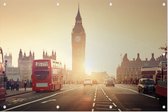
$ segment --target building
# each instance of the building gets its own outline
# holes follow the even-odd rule
[[[82,19],[80,13],[79,7],[78,6],[78,11],[77,13],[75,25],[72,31],[72,39],[71,37],[72,43],[72,75],[74,76],[72,76],[75,81],[79,80],[83,80],[83,78],[85,74],[85,47],[86,38],[85,31],[82,24]]]
[[[6,62],[7,60],[7,67],[12,67],[12,54],[10,53],[9,55],[5,54],[4,59]]]
[[[43,52],[43,59],[52,59],[56,60],[56,52],[52,51],[52,54],[50,55],[48,55],[48,53],[44,51]]]
[[[162,61],[167,60],[166,57],[167,56],[161,56],[155,59],[154,57],[154,53],[153,52],[149,61],[147,58],[145,60],[141,60],[140,55],[138,52],[136,60],[134,57],[133,60],[129,60],[127,56],[127,54],[125,54],[122,61],[120,66],[118,66],[117,71],[117,80],[120,84],[121,82],[124,83],[132,83],[136,81],[140,78],[142,77],[141,72],[141,68],[144,67],[157,67],[161,60]]]
[[[12,64],[12,54],[10,53],[9,55],[5,54],[4,59],[6,62],[7,60],[6,65],[6,75],[8,79],[8,80],[13,79],[15,81],[18,79],[20,79],[19,71],[18,67],[13,67]]]
[[[7,67],[6,70],[6,75],[8,79],[8,80],[13,79],[15,81],[20,80],[19,68],[17,67]]]
[[[35,56],[34,55],[34,51],[33,54],[30,50],[29,55],[30,56],[26,56],[26,53],[23,54],[22,50],[20,49],[18,61],[18,65],[20,78],[22,80],[31,80],[32,68],[32,61],[34,60]]]
[[[65,83],[68,84],[72,83],[73,81],[72,77],[73,79],[72,74],[72,70],[67,70],[66,68],[66,75],[64,76],[65,80]]]
[[[70,78],[72,78],[71,75],[72,77],[71,70],[69,70],[65,67],[67,66],[65,64],[62,71],[63,75],[63,80],[65,84],[70,84],[70,83],[72,79]]]

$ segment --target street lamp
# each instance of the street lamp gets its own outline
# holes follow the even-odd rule
[[[161,63],[161,70],[162,76],[162,80],[163,82],[164,74],[163,67],[163,63]]]
[[[4,81],[4,86],[6,90],[6,85],[7,77],[6,72],[7,72],[6,68],[7,70],[7,60],[5,60],[5,68]]]

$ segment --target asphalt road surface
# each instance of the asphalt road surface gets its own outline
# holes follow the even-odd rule
[[[6,109],[4,110],[21,111],[164,111],[163,107],[159,105],[159,103],[158,99],[151,95],[139,93],[137,92],[137,88],[133,86],[127,85],[116,84],[115,87],[110,86],[108,87],[102,84],[98,84],[96,85],[91,86],[89,85],[85,86],[81,85],[73,85],[66,87],[59,91],[53,92],[42,92],[38,93],[34,92],[29,93],[15,96],[7,98],[6,103]]]

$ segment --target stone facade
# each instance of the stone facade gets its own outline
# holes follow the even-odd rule
[[[9,55],[5,54],[4,59],[6,62],[7,60],[7,67],[12,67],[12,54],[10,53]]]
[[[22,50],[20,49],[18,61],[18,65],[20,78],[22,80],[31,80],[32,68],[32,61],[33,61],[35,57],[34,56],[34,51],[33,54],[30,50],[29,55],[30,56],[26,56],[26,53],[23,54]]]
[[[56,52],[52,51],[52,54],[50,55],[48,55],[48,53],[44,51],[43,52],[43,59],[51,59],[56,60]]]
[[[141,67],[157,67],[159,65],[160,61],[165,61],[166,59],[167,61],[166,56],[162,56],[162,55],[159,57],[155,59],[154,57],[154,53],[152,53],[152,55],[149,61],[146,57],[146,60],[141,60],[140,55],[138,52],[136,60],[135,57],[133,60],[129,60],[127,56],[127,54],[125,54],[121,63],[121,66],[118,66],[117,71],[117,80],[120,84],[122,82],[129,83],[133,81],[135,81],[139,79],[140,77],[141,79]]]
[[[85,31],[82,24],[82,19],[80,14],[79,7],[78,10],[76,18],[75,25],[72,31],[72,39],[71,37],[72,43],[72,76],[74,81],[79,81],[83,80],[85,73],[85,50],[86,36]]]
[[[9,80],[12,79],[15,81],[18,79],[20,80],[19,70],[18,67],[13,67],[12,62],[12,54],[10,53],[9,55],[5,54],[4,59],[5,60],[7,61],[6,66],[6,75]]]
[[[15,81],[20,80],[19,68],[17,67],[7,67],[6,69],[6,73],[8,80],[13,79]]]

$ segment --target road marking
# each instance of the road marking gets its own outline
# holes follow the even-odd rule
[[[109,101],[112,101],[102,88],[101,89],[102,91],[106,97]]]
[[[92,112],[94,112],[95,102],[96,101],[97,89],[98,87],[96,85],[96,88],[94,98],[94,102],[92,106],[93,108],[92,107]]]
[[[93,108],[95,105],[95,103],[93,103]]]
[[[96,100],[94,97],[94,102]]]
[[[94,109],[92,109],[92,112],[94,112]]]
[[[101,89],[103,93],[110,102],[113,100],[108,96],[107,96],[105,92],[101,87]],[[116,107],[117,109],[117,105],[115,103],[111,103]],[[109,109],[112,109],[112,105],[109,105]],[[118,110],[121,112],[121,110],[119,108]]]
[[[105,96],[107,96],[103,89],[101,88],[102,91]]]
[[[142,93],[140,94],[154,99],[156,98],[156,97],[149,95]]]
[[[32,103],[38,102],[38,101],[41,101],[41,100],[47,99],[47,98],[50,98],[54,96],[70,91],[77,89],[77,88],[69,89],[69,90],[66,90],[61,92],[50,95],[52,95],[35,100],[34,101],[32,101],[9,108],[5,110],[12,110],[12,109],[15,109],[29,104],[32,104]],[[78,87],[79,88],[79,87]]]
[[[116,107],[118,106],[114,103],[112,104]]]
[[[94,103],[96,101],[97,89],[97,85],[96,88],[94,98]]]
[[[121,109],[118,109],[119,112],[121,112]]]
[[[40,103],[48,103],[46,102],[56,101],[56,99],[49,99],[51,100],[47,100]]]
[[[112,101],[110,98],[108,99],[111,101]]]

